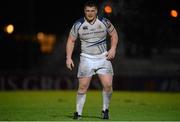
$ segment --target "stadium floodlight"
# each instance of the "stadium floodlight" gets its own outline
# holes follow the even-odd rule
[[[51,53],[53,50],[54,45],[56,41],[56,36],[53,34],[46,34],[42,32],[38,32],[37,35],[37,40],[40,44],[40,48],[41,52],[46,53]]]
[[[170,15],[175,18],[179,17],[178,16],[178,11],[173,9],[173,10],[170,11]]]
[[[4,31],[8,34],[12,34],[14,32],[14,28],[13,24],[9,24],[4,27]]]
[[[106,5],[104,8],[105,13],[110,14],[112,13],[112,7],[110,5]]]

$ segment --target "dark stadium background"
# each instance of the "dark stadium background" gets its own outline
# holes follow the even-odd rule
[[[3,0],[0,4],[0,85],[0,90],[10,90],[57,89],[77,89],[77,80],[76,75],[79,58],[79,43],[77,41],[73,56],[76,67],[72,72],[68,71],[65,66],[65,46],[67,37],[70,29],[74,21],[83,16],[83,5],[86,0],[73,0],[57,1],[53,0],[49,1],[39,0],[20,0],[16,1],[8,0]],[[174,17],[170,16],[170,11],[174,9],[180,12],[180,0],[96,0],[99,6],[99,16],[104,16],[111,20],[115,27],[117,28],[119,36],[119,45],[118,45],[116,58],[112,61],[114,68],[115,75],[114,78],[114,90],[121,90],[154,91],[180,91],[180,16]],[[55,37],[55,41],[52,50],[41,50],[42,45],[39,40],[38,42],[37,35],[41,31],[44,35],[49,35]],[[97,76],[94,76],[91,84],[90,89],[99,89],[101,86],[98,81]],[[14,31],[11,35],[4,32],[4,27],[9,24],[14,24]],[[104,6],[108,4],[113,8],[112,14],[106,14],[103,10]]]

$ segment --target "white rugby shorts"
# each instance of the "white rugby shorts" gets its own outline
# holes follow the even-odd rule
[[[94,75],[95,74],[108,74],[112,75],[114,74],[113,72],[113,68],[111,63],[112,62],[106,59],[106,55],[104,55],[108,52],[105,53],[95,57],[94,56],[90,56],[86,54],[81,54],[80,59],[78,70],[77,78],[78,77],[90,77]]]

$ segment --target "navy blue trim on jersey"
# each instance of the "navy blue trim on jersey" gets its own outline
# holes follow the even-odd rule
[[[100,52],[103,53],[104,52],[102,48],[101,50],[101,48],[98,44],[97,47],[98,47]]]
[[[108,32],[110,33],[116,28],[114,28],[110,31]]]
[[[75,23],[80,22],[81,24],[85,22],[83,21],[85,21],[83,17],[75,21]]]
[[[95,42],[85,41],[85,40],[82,41],[87,42],[87,43],[93,43],[94,44]],[[101,40],[100,40],[101,41]],[[99,41],[98,41],[99,42]],[[97,43],[97,42],[96,43]]]
[[[89,47],[101,44],[102,43],[106,42],[106,39],[103,40],[98,42],[88,46],[86,47]]]
[[[85,21],[83,17],[75,21],[74,26],[74,33],[75,31],[75,27],[78,23],[82,24],[78,27],[77,32],[81,26]]]
[[[101,21],[105,18],[101,16],[99,17],[98,15],[98,19]]]

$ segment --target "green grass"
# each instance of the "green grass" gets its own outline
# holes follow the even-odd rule
[[[3,121],[15,120],[16,121],[72,121],[72,115],[75,110],[76,91],[15,91],[11,92],[0,92],[0,120]],[[180,120],[180,93],[169,93],[161,92],[163,93],[153,92],[120,92],[114,91],[111,102],[110,107],[110,121],[132,121],[130,120],[138,121],[147,121],[145,120],[152,121],[176,121]],[[83,117],[82,121],[101,121],[100,116],[102,102],[101,91],[88,91],[87,95],[87,99],[84,108]]]

